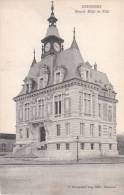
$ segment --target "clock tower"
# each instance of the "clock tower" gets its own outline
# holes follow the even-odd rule
[[[57,19],[54,14],[54,7],[53,2],[52,0],[51,10],[51,14],[49,18],[48,17],[49,26],[47,30],[47,32],[45,38],[44,38],[40,41],[43,43],[42,48],[42,55],[41,57],[43,58],[48,55],[51,55],[56,54],[62,51],[63,49],[63,45],[61,44],[65,41],[60,37],[58,30],[56,26]]]

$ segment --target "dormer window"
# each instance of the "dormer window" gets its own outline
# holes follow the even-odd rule
[[[89,79],[89,72],[90,71],[86,70],[86,81],[90,80]]]
[[[24,80],[25,84],[25,89],[26,93],[31,93],[32,91],[35,87],[35,81],[31,78],[27,78]]]
[[[60,72],[57,72],[56,75],[56,84],[61,82],[60,77]]]
[[[26,84],[26,93],[29,93],[29,84]]]
[[[55,70],[54,75],[54,84],[60,83],[63,82],[66,71],[67,71],[64,66],[60,65],[62,66],[56,66],[54,72]]]

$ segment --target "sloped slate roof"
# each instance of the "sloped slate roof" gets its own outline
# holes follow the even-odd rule
[[[32,78],[37,84],[37,79],[39,75],[41,67],[45,65],[47,65],[48,68],[50,73],[49,78],[48,86],[52,85],[54,82],[53,77],[54,73],[53,72],[56,66],[64,66],[67,71],[66,75],[65,73],[64,81],[69,80],[73,78],[79,78],[80,80],[80,75],[78,71],[78,68],[80,64],[84,65],[86,68],[87,66],[90,68],[91,72],[91,82],[94,83],[101,85],[101,87],[104,87],[105,85],[110,83],[108,79],[106,74],[96,70],[92,69],[92,67],[88,62],[84,62],[84,61],[81,54],[77,44],[75,40],[72,43],[70,48],[63,51],[58,54],[54,55],[49,55],[43,58],[42,59],[40,62],[36,63],[33,64],[33,66],[31,65],[27,78]],[[24,94],[24,86],[23,88],[19,94],[20,95]]]
[[[68,49],[62,52],[58,55],[57,54],[56,63],[59,67],[60,66],[62,65],[66,67],[67,71],[67,73],[64,80],[68,80],[72,78],[80,78],[80,76],[77,70],[77,66],[78,68],[79,64],[84,63],[84,61],[81,55],[79,50],[76,48],[71,47],[71,48]]]
[[[110,83],[106,74],[102,72],[94,70],[95,69],[91,69],[91,79],[93,83],[95,83],[100,84],[103,88],[104,86],[105,85]]]

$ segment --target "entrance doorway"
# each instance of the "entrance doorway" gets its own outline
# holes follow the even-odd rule
[[[40,127],[40,142],[45,141],[46,141],[46,132],[44,127]]]

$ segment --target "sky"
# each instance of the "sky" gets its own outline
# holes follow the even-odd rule
[[[58,19],[57,25],[61,37],[65,40],[64,45],[65,49],[70,47],[73,36],[73,28],[76,27],[76,39],[83,57],[85,61],[89,61],[92,66],[96,62],[100,71],[107,73],[110,81],[113,85],[116,92],[118,101],[117,108],[117,133],[121,133],[124,132],[124,124],[123,120],[124,112],[124,55],[124,4],[123,0],[97,0],[54,0],[55,10],[55,14]],[[23,81],[28,72],[33,59],[33,51],[35,47],[37,61],[40,61],[41,53],[41,39],[45,36],[48,25],[47,19],[50,13],[51,0],[0,0],[0,132],[14,133],[16,121],[15,122],[16,114],[15,112],[16,108],[13,99],[20,91],[22,87]],[[87,9],[82,8],[82,5],[101,5],[102,8],[96,9]],[[100,10],[100,13],[88,13],[88,10]]]

